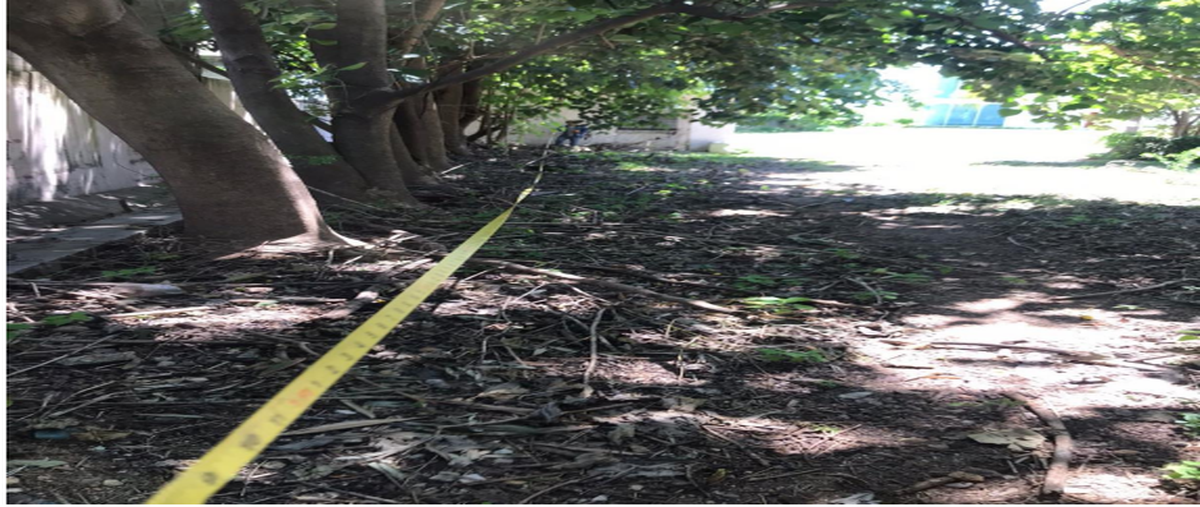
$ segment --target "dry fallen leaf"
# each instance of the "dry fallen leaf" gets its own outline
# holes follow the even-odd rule
[[[1006,445],[1010,450],[1017,451],[1030,450],[1037,449],[1047,438],[1034,431],[1022,428],[1015,429],[1007,429],[988,431],[979,433],[969,434],[968,437],[979,443],[997,445]]]

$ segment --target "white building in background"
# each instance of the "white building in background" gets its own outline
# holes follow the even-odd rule
[[[903,92],[885,95],[889,100],[888,104],[865,107],[859,110],[865,124],[905,124],[928,127],[951,127],[1049,129],[1053,125],[1034,122],[1032,116],[1024,112],[1014,116],[1000,116],[1000,104],[986,102],[964,89],[961,79],[941,75],[935,66],[917,65],[906,68],[888,68],[881,73],[884,78],[897,82],[909,89],[908,94],[921,105],[916,107],[905,102]]]

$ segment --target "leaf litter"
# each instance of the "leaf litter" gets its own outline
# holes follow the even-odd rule
[[[702,160],[658,155],[627,155],[660,171],[626,172],[614,166],[625,155],[561,158],[562,171],[548,174],[543,191],[570,190],[570,200],[549,194],[533,199],[480,256],[578,275],[584,282],[481,263],[462,272],[376,349],[305,416],[240,475],[213,503],[296,502],[317,493],[345,502],[355,492],[405,503],[600,502],[874,503],[880,500],[967,503],[1005,499],[1021,503],[1044,472],[1039,461],[1008,450],[1017,445],[1024,454],[1041,446],[1020,407],[995,403],[991,382],[1012,388],[1013,379],[971,369],[970,362],[945,362],[937,369],[950,373],[915,377],[887,364],[990,359],[988,352],[890,346],[882,340],[900,338],[918,341],[927,328],[906,317],[927,308],[973,303],[986,291],[1017,288],[990,273],[1027,267],[1007,243],[982,240],[991,231],[1018,230],[1022,242],[1056,254],[1051,264],[1028,263],[1027,283],[1014,290],[1053,289],[1053,283],[1138,283],[1172,278],[1164,269],[1116,256],[1085,273],[1071,270],[1095,252],[1134,251],[1150,237],[1174,237],[1180,228],[1198,225],[1197,211],[1189,208],[1087,208],[1137,222],[1142,228],[1120,234],[1058,227],[1062,213],[1051,208],[1002,214],[888,215],[912,224],[896,234],[860,227],[921,195],[861,195],[832,201],[819,190],[764,191],[752,181],[775,171],[806,171],[814,166],[773,160]],[[250,254],[214,259],[182,247],[170,233],[150,235],[68,261],[60,272],[49,273],[40,299],[26,285],[10,284],[10,315],[69,315],[79,311],[98,317],[66,326],[29,326],[9,349],[9,370],[37,369],[10,377],[9,456],[47,464],[50,482],[19,471],[24,496],[13,502],[57,495],[91,502],[138,503],[176,470],[187,465],[438,256],[440,245],[455,245],[514,193],[518,179],[502,156],[482,160],[457,183],[474,189],[472,195],[420,215],[404,211],[369,218],[358,208],[339,209],[345,233],[379,240],[375,251]],[[1143,441],[1140,473],[1158,473],[1152,464],[1175,458],[1170,422],[1139,421],[1140,410],[1174,411],[1167,403],[1120,406],[1110,418],[1069,411],[1068,424],[1094,447],[1085,447],[1090,470],[1127,466],[1102,451],[1108,438]],[[34,423],[84,416],[94,430],[121,436],[99,448],[33,438]],[[1163,311],[1164,324],[1128,316],[1143,332],[1175,337],[1181,326],[1168,322],[1194,295],[1179,287],[1165,287],[1164,301],[1138,300],[1138,307]],[[147,285],[132,292],[90,291],[73,283],[145,264],[149,254],[174,254],[120,283]],[[1143,372],[1077,362],[1058,363],[1082,376],[1141,375]],[[664,294],[738,309],[734,315],[655,296]],[[935,237],[924,226],[971,226],[976,233]],[[643,199],[636,190],[685,183],[690,189]],[[941,470],[940,487],[900,494],[927,479],[922,471]],[[1184,264],[1197,255],[1181,245],[1163,244],[1165,254]],[[1115,326],[1122,322],[1086,308],[1094,319],[1074,325]],[[120,362],[45,361],[122,353]],[[988,472],[986,482],[964,481],[963,463]],[[1016,383],[1054,397],[1054,384]],[[385,281],[383,292],[361,299],[358,296]]]

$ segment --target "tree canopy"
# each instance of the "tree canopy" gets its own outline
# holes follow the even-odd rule
[[[1048,19],[1043,28],[1028,35],[1029,44],[1038,48],[1041,54],[1028,59],[1006,59],[1003,73],[979,79],[976,88],[991,98],[1005,100],[1012,106],[1022,107],[1047,121],[1068,124],[1090,119],[1103,120],[1164,117],[1173,125],[1172,136],[1198,135],[1200,128],[1200,0],[1122,0],[1100,4],[1082,12],[1065,14]]]

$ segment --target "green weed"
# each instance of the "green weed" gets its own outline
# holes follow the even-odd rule
[[[11,343],[21,336],[21,334],[38,326],[57,327],[80,322],[87,322],[93,318],[84,312],[71,312],[73,313],[61,315],[52,315],[45,317],[40,321],[35,323],[6,323],[6,343]]]
[[[825,363],[830,360],[821,350],[796,351],[792,351],[770,348],[760,348],[756,350],[760,360],[767,362],[813,363]]]
[[[753,297],[740,300],[748,306],[755,309],[767,310],[777,314],[792,313],[800,311],[806,311],[815,310],[815,307],[803,303],[811,302],[811,298],[797,297],[780,298],[778,297]]]
[[[143,267],[114,270],[106,270],[101,272],[101,276],[107,279],[128,279],[140,275],[146,275],[155,274],[158,268],[151,266],[141,266]]]
[[[1182,417],[1174,422],[1183,426],[1186,433],[1194,437],[1200,437],[1200,413],[1181,413],[1179,417]]]
[[[1166,464],[1163,468],[1166,472],[1163,477],[1179,481],[1200,481],[1200,461],[1183,461],[1179,462]]]

